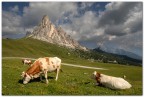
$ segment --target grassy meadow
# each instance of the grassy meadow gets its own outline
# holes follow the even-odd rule
[[[43,95],[90,95],[97,96],[108,95],[139,95],[139,96],[143,94],[142,79],[143,79],[142,74],[142,67],[135,66],[131,66],[115,64],[102,63],[96,62],[92,62],[88,60],[80,58],[75,52],[67,48],[54,45],[44,42],[39,41],[34,39],[19,39],[15,40],[7,39],[3,39],[2,42],[2,57],[26,57],[37,58],[47,56],[57,56],[61,58],[63,63],[75,64],[94,67],[109,69],[110,70],[96,70],[98,71],[105,74],[114,76],[121,77],[126,74],[126,80],[132,84],[132,88],[127,90],[112,90],[108,88],[97,86],[95,86],[95,81],[91,78],[91,74],[92,74],[94,70],[92,69],[87,69],[83,68],[73,67],[62,65],[62,68],[63,72],[60,72],[58,81],[54,81],[56,74],[57,73],[48,73],[49,84],[44,84],[45,80],[44,77],[42,82],[40,82],[40,79],[35,79],[33,80],[29,83],[25,85],[22,84],[21,73],[21,72],[26,70],[29,66],[25,65],[23,65],[20,59],[2,59],[2,95],[36,95],[34,96]],[[70,53],[70,55],[67,54]]]

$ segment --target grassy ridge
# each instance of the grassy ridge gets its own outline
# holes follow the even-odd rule
[[[30,57],[37,58],[45,56],[55,56],[59,57],[63,59],[67,59],[74,60],[72,59],[77,58],[79,59],[75,52],[70,49],[63,47],[52,44],[45,42],[34,39],[28,38],[30,39],[26,39],[25,38],[21,39],[14,40],[8,39],[3,39],[2,42],[2,56],[5,57],[5,56],[8,57],[8,56],[11,57],[18,57],[16,56],[23,57]],[[70,55],[67,54],[70,53]]]
[[[54,79],[55,77],[55,73],[50,73],[48,74],[49,78],[49,84],[47,85],[38,79],[32,80],[29,84],[25,85],[22,84],[22,81],[20,76],[22,71],[26,70],[29,66],[23,65],[22,64],[20,59],[3,59],[2,62],[2,95],[142,95],[142,67],[132,66],[120,65],[116,64],[112,64],[93,62],[80,58],[79,58],[77,54],[71,50],[63,47],[59,47],[48,43],[39,41],[34,39],[25,39],[11,40],[3,39],[2,42],[2,57],[6,57],[10,56],[15,57],[31,57],[36,58],[46,56],[57,56],[61,58],[63,62],[96,67],[110,69],[106,71],[100,70],[96,70],[98,71],[108,75],[116,76],[121,77],[124,75],[128,76],[127,77],[126,81],[127,80],[132,84],[132,88],[127,90],[112,90],[107,88],[96,86],[94,85],[95,81],[90,78],[90,76],[94,70],[90,69],[86,69],[74,67],[71,67],[62,65],[62,68],[64,72],[60,72],[58,81],[56,83]],[[67,54],[70,53],[70,55]],[[43,81],[45,81],[44,78]]]

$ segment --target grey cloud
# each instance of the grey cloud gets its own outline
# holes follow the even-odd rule
[[[116,24],[116,25],[124,22],[127,18],[128,13],[139,3],[133,2],[123,2],[119,7],[111,10],[107,10],[101,17],[98,24],[99,24],[99,27],[102,27],[103,26]]]
[[[21,17],[15,14],[15,13],[3,11],[2,14],[2,26],[19,26],[20,24],[20,19]]]
[[[142,32],[137,33],[131,34],[124,36],[118,37],[112,40],[113,41],[107,41],[105,44],[107,45],[104,45],[108,47],[109,44],[112,44],[113,45],[115,49],[122,49],[132,52],[137,53],[142,56],[142,43],[143,45],[142,40]]]
[[[121,25],[115,25],[117,26],[112,26],[111,28],[111,26],[105,29],[105,33],[113,36],[113,35],[116,36],[122,36],[127,34],[123,29],[125,28]]]
[[[117,49],[121,49],[131,52],[135,53],[141,56],[142,56],[142,44],[143,46],[142,39],[142,32],[137,32],[139,33],[129,34],[124,36],[113,38],[115,39],[109,40],[109,36],[110,35],[106,34],[99,36],[94,36],[86,40],[82,40],[79,42],[83,43],[87,44],[85,43],[90,43],[95,44],[95,47],[96,47],[100,46],[103,50],[111,52],[113,52]],[[91,48],[95,48],[94,47],[91,46]]]
[[[107,9],[104,13],[99,19],[98,25],[100,25],[97,27],[103,27],[105,29],[104,32],[106,34],[113,36],[121,36],[129,34],[136,33],[142,31],[142,4],[141,2],[135,3],[137,2],[124,2],[122,3],[110,3],[108,7],[107,5]]]
[[[8,33],[14,34],[15,32],[15,34],[18,33],[24,33],[24,29],[21,25],[21,17],[16,14],[15,12],[11,12],[3,11],[2,14],[2,32],[3,34]]]
[[[142,31],[142,24],[143,26],[142,18],[138,19],[128,26],[131,26],[131,32],[134,33],[138,31]]]

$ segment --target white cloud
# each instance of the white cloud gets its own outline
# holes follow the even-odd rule
[[[3,35],[6,34],[10,33],[13,34],[20,33],[24,33],[24,29],[21,25],[21,17],[14,12],[14,9],[11,13],[11,10],[10,12],[4,11],[2,13],[2,29]]]
[[[56,22],[56,20],[63,16],[64,13],[67,12],[76,12],[77,8],[76,4],[75,3],[59,2],[41,2],[43,3],[37,2],[31,2],[29,5],[29,7],[25,7],[24,9],[24,13],[23,18],[25,19],[24,21],[24,25],[27,26],[32,26],[36,25],[40,22],[42,17],[44,16],[42,15],[48,15],[50,19],[52,22]]]
[[[66,30],[72,29],[70,30],[73,31],[77,32],[76,34],[72,33],[69,31],[71,33],[68,33],[74,37],[72,38],[75,38],[77,40],[86,39],[84,40],[88,39],[94,35],[99,35],[103,33],[101,32],[99,32],[97,31],[101,29],[96,29],[97,24],[97,20],[98,20],[94,13],[91,11],[86,11],[84,15],[80,17],[76,17],[71,19],[72,23],[68,24],[62,24],[61,26]]]
[[[26,33],[26,30],[33,29],[33,27],[38,25],[40,22],[43,16],[44,15],[48,15],[51,21],[54,22],[61,17],[62,17],[65,12],[73,12],[73,14],[78,14],[76,13],[75,13],[77,9],[76,3],[64,2],[31,2],[28,7],[24,7],[23,11],[23,15],[21,16],[16,13],[19,12],[19,8],[18,6],[10,7],[8,11],[2,11],[2,22],[3,30],[2,28],[3,34],[10,33]]]
[[[87,7],[91,7],[93,4],[93,2],[82,2],[80,5],[79,9],[81,10],[85,10]]]
[[[109,3],[105,6],[106,10],[116,10],[120,8],[120,6],[124,3],[120,2],[111,2],[113,3]]]
[[[18,6],[14,6],[14,7],[10,9],[10,10],[14,12],[18,12],[19,11],[19,7]]]

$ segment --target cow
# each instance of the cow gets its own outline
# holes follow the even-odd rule
[[[33,62],[29,59],[22,59],[22,63],[25,65],[26,64],[31,65],[32,63]]]
[[[33,66],[29,67],[26,71],[22,72],[22,75],[21,75],[23,79],[23,84],[26,84],[31,80],[35,78],[40,77],[40,80],[42,80],[42,75],[43,73],[46,80],[46,84],[48,84],[47,73],[50,72],[56,71],[56,77],[55,79],[57,82],[58,78],[59,71],[61,67],[61,59],[57,57],[43,57],[45,58],[40,58],[35,61],[32,65]]]
[[[110,76],[96,72],[95,70],[93,74],[92,73],[92,78],[96,80],[97,81],[96,85],[104,86],[109,88],[112,89],[120,89],[118,90],[124,89],[128,89],[132,87],[132,85],[125,80],[123,78]]]

